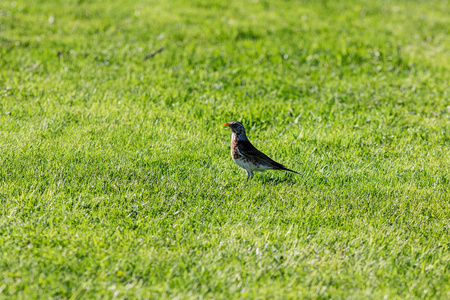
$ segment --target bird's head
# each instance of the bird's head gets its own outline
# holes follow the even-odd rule
[[[234,133],[239,136],[240,135],[244,134],[245,136],[245,131],[244,127],[240,122],[236,121],[233,121],[229,122],[224,124],[224,125],[229,127],[232,131]]]

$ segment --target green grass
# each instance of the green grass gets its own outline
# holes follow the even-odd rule
[[[449,5],[447,1],[185,1],[13,1],[0,1],[0,298],[168,298],[172,299],[299,298],[450,299],[450,87]],[[229,154],[230,130],[221,124],[234,120],[243,121],[251,141],[262,151],[302,175],[279,172],[259,173],[247,184],[245,172],[233,163]],[[165,50],[149,60],[143,58],[163,45]]]

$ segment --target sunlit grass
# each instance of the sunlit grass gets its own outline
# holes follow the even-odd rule
[[[401,298],[449,298],[450,133],[448,3],[444,1],[238,1],[177,1],[1,1],[0,9],[0,298],[205,298],[224,299],[247,298]],[[243,122],[253,145],[301,175],[279,172],[259,173],[247,184],[245,172],[233,163],[229,154],[230,130],[221,124],[234,120]],[[161,47],[165,50],[146,61],[143,57]]]

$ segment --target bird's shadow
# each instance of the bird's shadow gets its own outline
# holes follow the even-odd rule
[[[276,178],[271,177],[267,178],[268,177],[262,178],[260,180],[261,182],[267,184],[275,185],[284,184],[293,184],[291,185],[297,184],[297,180],[295,180],[291,177],[290,176],[288,177],[274,177]]]

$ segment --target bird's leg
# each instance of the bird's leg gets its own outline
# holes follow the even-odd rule
[[[250,177],[250,180],[253,179],[253,172],[248,170],[247,171],[247,182]]]

